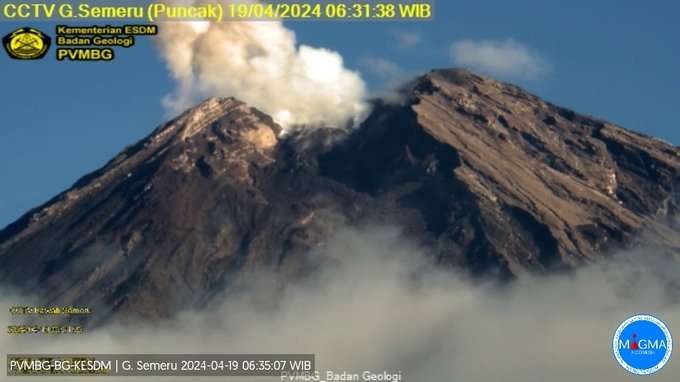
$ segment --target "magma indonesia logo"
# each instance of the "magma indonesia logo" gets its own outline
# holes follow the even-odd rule
[[[633,374],[646,375],[659,371],[669,360],[672,352],[672,340],[670,332],[662,321],[650,315],[636,315],[621,323],[615,333],[613,340],[613,350],[615,358],[622,367]]]
[[[33,60],[43,58],[46,54],[50,46],[51,38],[35,28],[24,27],[16,30],[5,36],[2,41],[6,51],[11,58],[22,60]]]

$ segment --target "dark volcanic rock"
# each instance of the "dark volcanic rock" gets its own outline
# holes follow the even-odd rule
[[[676,191],[680,178],[680,150],[662,142],[547,103],[519,88],[474,75],[464,70],[440,70],[417,79],[407,91],[405,106],[379,105],[361,129],[344,144],[322,158],[321,172],[373,197],[394,199],[400,207],[418,210],[430,233],[436,235],[441,259],[481,271],[494,264],[518,273],[521,269],[546,269],[575,265],[598,254],[630,242],[643,227],[650,229],[658,242],[673,248],[678,246],[677,236],[661,223],[664,217],[677,215],[680,200]]]
[[[280,136],[280,128],[268,116],[233,99],[210,99],[152,133],[149,137],[128,148],[101,169],[79,180],[72,188],[0,231],[0,280],[40,294],[49,302],[92,306],[101,320],[109,310],[138,313],[148,317],[167,317],[177,307],[203,303],[248,270],[262,267],[300,273],[314,262],[311,249],[322,244],[337,224],[386,223],[402,225],[406,234],[426,245],[442,264],[459,266],[479,275],[494,271],[506,276],[527,270],[541,272],[572,267],[612,250],[633,244],[642,230],[657,244],[674,251],[680,249],[679,235],[663,222],[676,215],[680,206],[677,190],[680,172],[680,150],[668,144],[550,104],[518,88],[459,70],[440,70],[418,78],[405,91],[402,105],[379,104],[359,129],[348,134],[338,130],[324,130]]]

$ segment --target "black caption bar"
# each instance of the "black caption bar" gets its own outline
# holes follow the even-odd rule
[[[159,354],[152,355],[140,354],[57,354],[7,354],[7,376],[153,376],[263,376],[302,375],[313,373],[315,369],[315,356],[311,354]]]

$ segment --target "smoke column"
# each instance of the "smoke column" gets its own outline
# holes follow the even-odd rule
[[[169,23],[161,28],[157,39],[161,54],[177,84],[175,91],[164,98],[164,105],[170,113],[177,113],[193,105],[202,99],[213,96],[233,96],[262,110],[286,128],[296,125],[313,125],[329,127],[343,127],[358,122],[367,111],[367,106],[364,101],[365,85],[358,73],[345,68],[342,57],[336,52],[326,49],[297,44],[294,32],[284,27],[282,21],[228,21],[220,23],[203,21]]]

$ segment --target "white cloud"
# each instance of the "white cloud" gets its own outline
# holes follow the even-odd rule
[[[349,120],[359,121],[367,109],[364,99],[365,86],[359,74],[346,68],[340,54],[324,48],[317,48],[298,44],[294,32],[286,28],[281,21],[243,22],[197,22],[176,22],[161,29],[157,40],[161,54],[177,84],[175,91],[165,99],[165,104],[171,113],[178,113],[207,97],[216,96],[233,96],[269,114],[278,122],[285,126],[298,125],[318,125],[341,127]]]
[[[488,75],[513,79],[535,79],[546,73],[548,66],[544,59],[526,45],[511,39],[501,41],[493,40],[474,41],[470,40],[462,40],[454,42],[450,47],[450,57],[455,65],[465,67]]]
[[[359,61],[359,65],[363,68],[363,72],[372,76],[381,83],[372,93],[373,96],[382,98],[385,101],[393,103],[400,103],[403,95],[397,90],[413,76],[412,72],[403,68],[393,61],[379,57],[365,57]]]
[[[359,63],[369,73],[379,78],[389,80],[397,78],[403,78],[405,71],[396,63],[387,59],[378,57],[366,57],[361,59]]]
[[[395,30],[392,30],[387,33],[394,38],[397,46],[401,48],[411,48],[416,46],[420,44],[423,40],[421,33],[417,31]]]
[[[8,353],[248,353],[315,353],[319,370],[358,372],[362,370],[402,372],[406,381],[490,381],[521,382],[614,381],[626,379],[627,373],[615,363],[610,347],[613,333],[620,322],[638,311],[650,312],[664,320],[671,330],[680,327],[680,303],[676,281],[680,273],[680,264],[672,258],[641,252],[619,255],[568,274],[537,277],[526,275],[513,283],[501,285],[468,282],[464,277],[433,268],[428,254],[397,230],[367,226],[360,229],[334,228],[336,236],[309,255],[311,259],[325,259],[310,280],[293,284],[291,277],[253,274],[243,278],[246,284],[239,293],[219,298],[202,312],[187,311],[172,321],[152,323],[135,322],[132,326],[110,324],[78,337],[67,336],[56,338],[0,336],[0,347]],[[680,372],[680,363],[671,361],[652,381],[673,381]],[[23,300],[0,291],[0,308],[6,312],[9,305]],[[149,378],[107,378],[106,381],[147,382],[187,379]],[[247,381],[273,381],[279,378],[253,379]],[[44,379],[25,377],[21,381],[40,381]],[[100,380],[96,378],[77,379],[81,381]],[[0,368],[6,358],[0,356]]]

